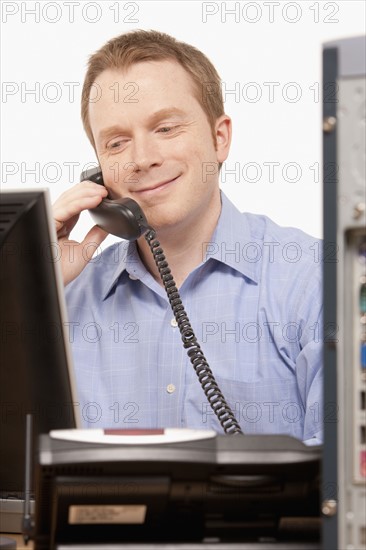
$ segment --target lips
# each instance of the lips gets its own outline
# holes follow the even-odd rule
[[[179,177],[179,176],[173,177],[175,178],[165,180],[161,182],[147,186],[141,189],[137,189],[132,192],[137,193],[139,194],[142,193],[158,192],[157,191],[165,189],[168,185],[175,182]]]

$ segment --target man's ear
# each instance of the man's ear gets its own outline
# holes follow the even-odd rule
[[[217,119],[215,125],[216,148],[217,154],[217,159],[218,163],[223,163],[228,156],[231,142],[232,132],[232,125],[231,118],[224,114]]]

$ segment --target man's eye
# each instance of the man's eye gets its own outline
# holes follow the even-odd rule
[[[158,132],[163,133],[168,133],[178,127],[176,126],[172,127],[162,127],[158,129]]]
[[[107,144],[107,149],[115,149],[119,148],[122,144],[123,143],[120,139],[120,141],[111,142]]]

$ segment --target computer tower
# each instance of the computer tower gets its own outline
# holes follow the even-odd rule
[[[323,550],[366,549],[366,301],[366,291],[365,140],[365,57],[366,47],[365,36],[358,36],[323,44],[323,122],[324,244],[323,254],[324,270],[324,433],[322,508],[323,517]]]

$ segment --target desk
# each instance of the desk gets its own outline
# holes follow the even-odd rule
[[[128,550],[162,550],[166,547],[166,550],[255,550],[277,550],[281,549],[290,550],[321,550],[321,543],[306,542],[290,543],[283,542],[279,544],[270,542],[252,543],[223,543],[219,544],[215,543],[210,544],[190,543],[158,545],[151,543],[142,544],[130,543],[124,543],[122,547],[120,544],[99,546],[91,544],[87,546],[92,550],[101,550],[107,547],[114,550],[121,550],[121,548]],[[15,540],[17,544],[16,550],[33,550],[34,547],[32,540],[25,546],[22,535],[16,534],[5,534],[3,535]],[[82,545],[72,545],[72,550],[79,550],[86,549]],[[65,550],[67,546],[60,546]]]
[[[16,541],[16,549],[19,550],[33,550],[34,546],[32,541],[29,542],[28,545],[25,545],[23,540],[23,536],[19,534],[10,534],[4,533],[3,536]]]

